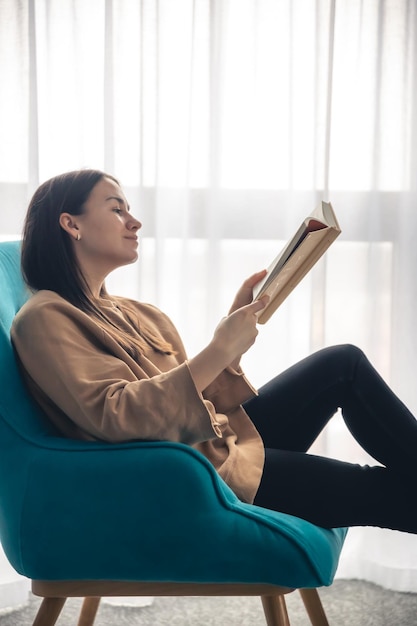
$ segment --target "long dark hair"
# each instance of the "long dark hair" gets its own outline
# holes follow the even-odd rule
[[[62,213],[78,215],[85,213],[85,203],[96,184],[105,177],[120,185],[116,178],[99,170],[91,169],[84,169],[69,172],[53,177],[42,184],[35,192],[29,204],[24,225],[21,258],[22,275],[32,291],[45,290],[54,291],[78,308],[95,317],[129,353],[135,356],[143,351],[146,343],[160,352],[171,353],[173,348],[150,329],[141,324],[140,333],[144,341],[140,341],[121,330],[108,318],[96,304],[78,263],[70,236],[61,226],[59,220]],[[129,316],[131,323],[136,313],[131,310]]]
[[[89,308],[89,300],[86,283],[78,266],[72,243],[68,234],[60,225],[59,220],[61,214],[67,212],[73,215],[83,214],[85,210],[84,206],[94,186],[107,175],[98,170],[85,169],[62,174],[44,182],[35,192],[30,202],[24,224],[21,261],[23,275],[28,285],[34,290],[48,289],[56,292],[76,306]]]

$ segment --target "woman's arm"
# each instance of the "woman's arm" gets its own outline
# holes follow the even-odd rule
[[[187,363],[171,356],[168,371],[161,371],[146,357],[135,360],[89,316],[80,311],[59,297],[35,296],[37,303],[25,305],[16,317],[12,329],[12,339],[22,365],[28,385],[35,398],[59,429],[69,433],[71,422],[84,432],[96,438],[109,441],[148,440],[170,440],[193,444],[221,435],[219,420],[223,417],[218,416],[212,403],[205,400],[196,388]]]
[[[111,441],[121,441],[135,439],[164,439],[192,444],[221,435],[221,423],[224,416],[218,415],[213,404],[202,397],[202,391],[241,353],[248,349],[255,339],[257,314],[264,306],[260,301],[239,309],[220,322],[209,345],[188,363],[173,357],[168,370],[161,372],[146,358],[135,361],[90,317],[60,298],[44,293],[34,297],[34,303],[28,303],[17,316],[13,328],[13,340],[28,379],[29,386],[40,404],[56,423],[70,419],[80,428],[94,437]]]
[[[236,368],[242,354],[246,352],[255,342],[258,332],[256,327],[259,313],[267,304],[267,298],[263,298],[232,311],[226,318],[222,319],[215,331],[212,341],[197,355],[189,361],[189,367],[195,384],[198,391],[203,392],[224,369],[230,366]]]

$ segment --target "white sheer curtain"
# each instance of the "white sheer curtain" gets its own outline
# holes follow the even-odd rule
[[[416,195],[417,135],[417,59],[416,4],[413,0],[141,0],[0,0],[0,212],[0,235],[19,234],[27,201],[37,184],[56,173],[83,166],[103,168],[120,178],[135,212],[143,223],[140,264],[116,272],[109,282],[110,290],[154,302],[169,313],[179,328],[191,355],[208,341],[216,323],[226,311],[239,284],[248,274],[267,265],[282,244],[320,199],[332,201],[344,232],[320,264],[262,329],[256,345],[245,358],[245,370],[257,386],[314,349],[337,342],[352,342],[360,345],[403,400],[417,413],[417,345],[415,328],[417,248],[412,240],[417,229]],[[368,579],[394,589],[417,591],[417,537],[378,529],[355,529],[350,532],[338,575]],[[368,462],[336,418],[314,449],[343,459]],[[415,509],[414,494],[410,494],[410,510]]]

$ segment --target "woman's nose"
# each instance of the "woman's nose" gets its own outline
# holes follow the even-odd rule
[[[135,232],[141,228],[142,227],[142,223],[138,220],[136,218],[132,218],[128,225],[129,229],[135,231]]]

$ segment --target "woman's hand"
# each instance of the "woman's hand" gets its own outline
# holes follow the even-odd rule
[[[267,271],[266,269],[261,271],[254,274],[245,280],[236,295],[232,305],[229,311],[229,315],[235,311],[251,303],[253,299],[253,287],[257,284],[266,276]]]
[[[259,300],[256,300],[237,309],[221,320],[215,331],[213,338],[213,342],[217,347],[217,349],[224,352],[227,365],[236,366],[241,357],[254,343],[258,334],[257,323],[259,314],[265,307],[269,299],[266,295]]]
[[[236,310],[221,320],[214,333],[213,338],[208,346],[188,362],[196,387],[201,392],[228,366],[237,368],[242,354],[247,351],[254,342],[258,333],[257,326],[258,316],[269,300],[266,296]]]
[[[236,295],[229,312],[229,315],[241,308],[252,302],[253,298],[253,288],[264,278],[267,273],[266,269],[254,274],[245,280]],[[238,369],[239,367],[241,355],[238,355],[229,365],[234,369]],[[265,301],[265,306],[267,302]]]

